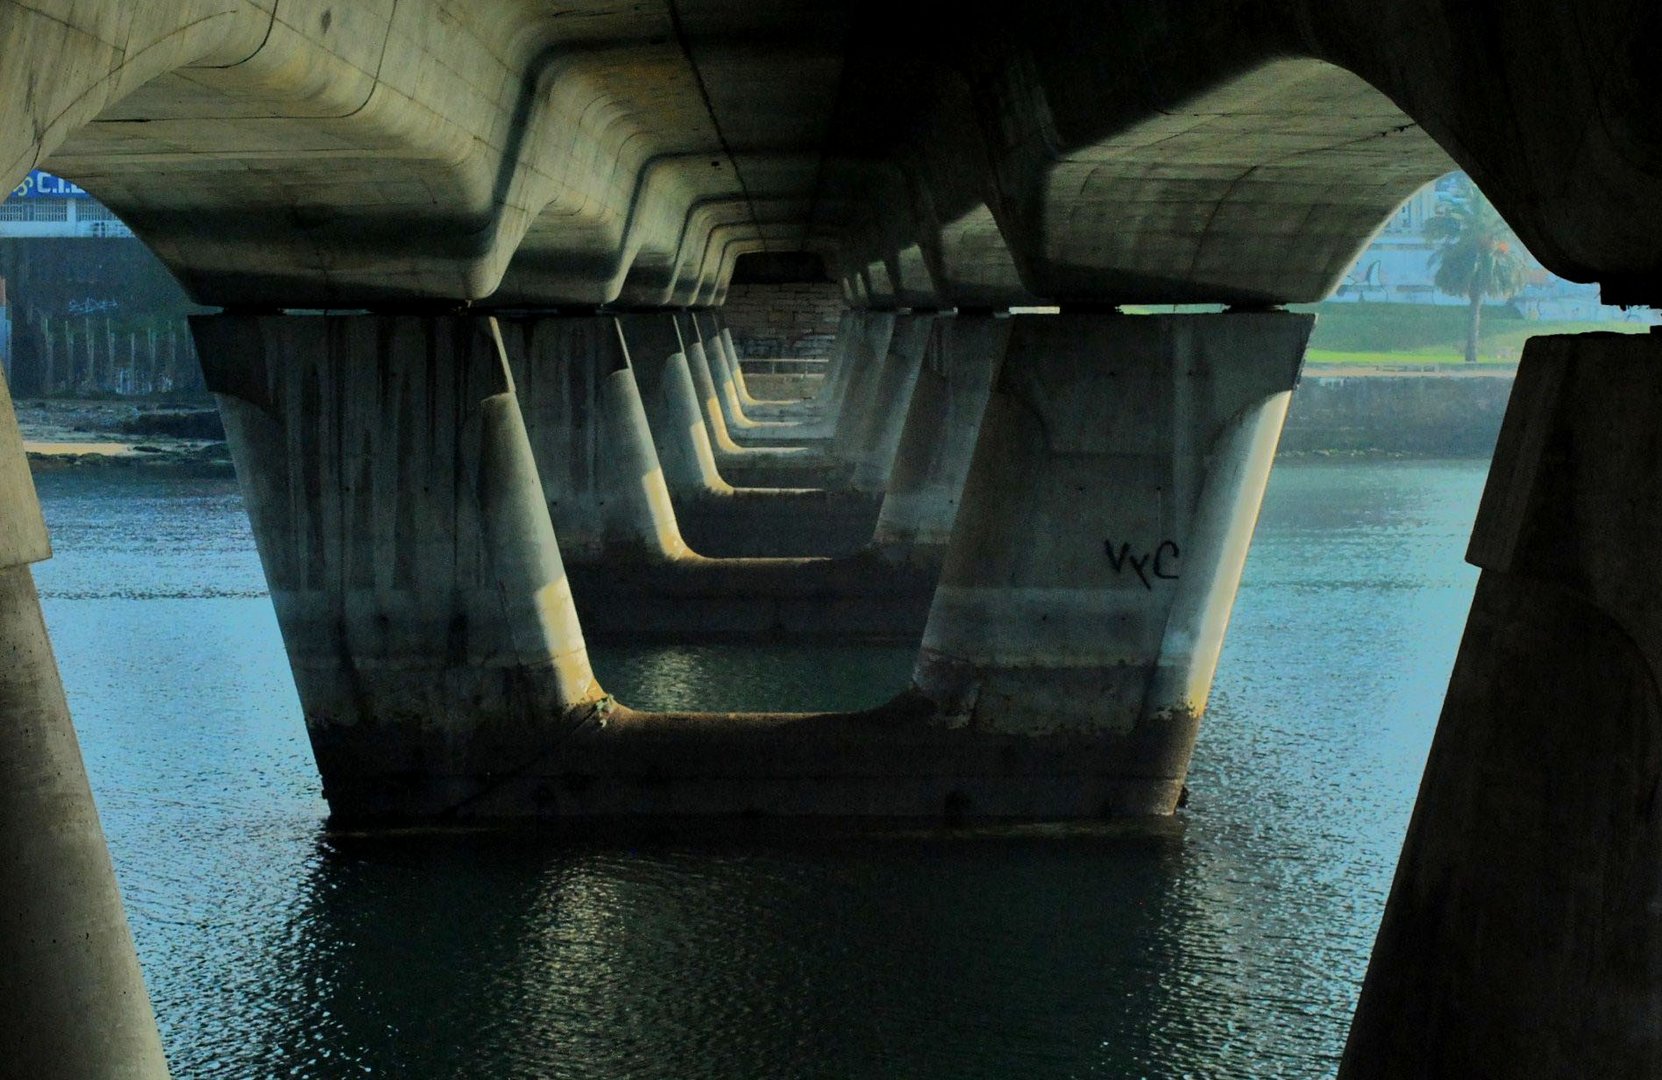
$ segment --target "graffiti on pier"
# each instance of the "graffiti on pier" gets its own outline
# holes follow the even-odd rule
[[[1153,590],[1152,579],[1175,580],[1178,576],[1176,567],[1181,555],[1179,546],[1174,540],[1164,539],[1151,551],[1145,550],[1139,555],[1129,543],[1120,543],[1117,548],[1112,538],[1104,542],[1105,551],[1111,567],[1116,574],[1123,574],[1127,568],[1134,572],[1146,589]]]

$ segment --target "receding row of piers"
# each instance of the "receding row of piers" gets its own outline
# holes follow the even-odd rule
[[[330,804],[340,820],[639,814],[1064,817],[1168,813],[1175,807],[1311,318],[1278,312],[1166,316],[861,313],[847,314],[817,396],[804,402],[761,402],[749,393],[727,334],[707,315],[203,316],[194,325],[210,388],[218,395]],[[920,647],[913,681],[884,706],[858,714],[645,715],[609,698],[589,667],[585,639],[902,641]]]
[[[193,330],[224,419],[327,798],[339,822],[718,816],[1055,819],[1169,814],[1177,805],[1311,319],[1278,310],[1201,315],[848,313],[816,396],[796,403],[753,396],[727,336],[707,314],[200,316]],[[1341,1073],[1350,1078],[1480,1074],[1502,1061],[1509,1076],[1640,1075],[1656,1063],[1656,897],[1659,641],[1650,540],[1662,523],[1649,491],[1662,467],[1662,338],[1580,335],[1531,341],[1468,556],[1484,573]],[[0,403],[0,546],[0,702],[10,719],[0,757],[8,822],[0,871],[13,902],[0,999],[11,1011],[9,1057],[40,1075],[166,1075],[28,569],[49,553],[8,402]],[[879,707],[851,713],[642,713],[607,695],[588,661],[587,638],[901,640],[919,649],[911,680]],[[84,1021],[40,1037],[68,1000],[84,1002]]]

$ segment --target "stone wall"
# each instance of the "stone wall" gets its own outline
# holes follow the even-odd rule
[[[840,288],[828,283],[734,285],[729,291],[721,312],[732,332],[740,358],[822,358],[828,356],[840,316],[845,306]]]
[[[1488,457],[1493,451],[1513,381],[1510,375],[1334,375],[1306,372],[1294,394],[1279,448],[1284,453],[1375,453],[1435,457]]]

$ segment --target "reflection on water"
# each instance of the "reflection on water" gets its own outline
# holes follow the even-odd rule
[[[1459,562],[1483,477],[1479,463],[1284,463],[1275,473],[1191,777],[1193,799],[1178,828],[1057,837],[709,839],[574,845],[543,834],[329,838],[291,683],[234,482],[127,474],[52,473],[38,480],[58,555],[35,569],[171,1062],[179,1077],[1035,1077],[1324,1076],[1334,1069],[1476,574]],[[600,679],[623,699],[647,707],[840,708],[880,701],[907,677],[908,649],[650,648],[596,650]]]

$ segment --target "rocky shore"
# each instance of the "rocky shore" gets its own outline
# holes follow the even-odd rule
[[[31,469],[37,472],[68,468],[97,468],[166,467],[229,474],[232,468],[217,410],[207,403],[137,403],[121,401],[62,399],[18,399],[15,407]]]

